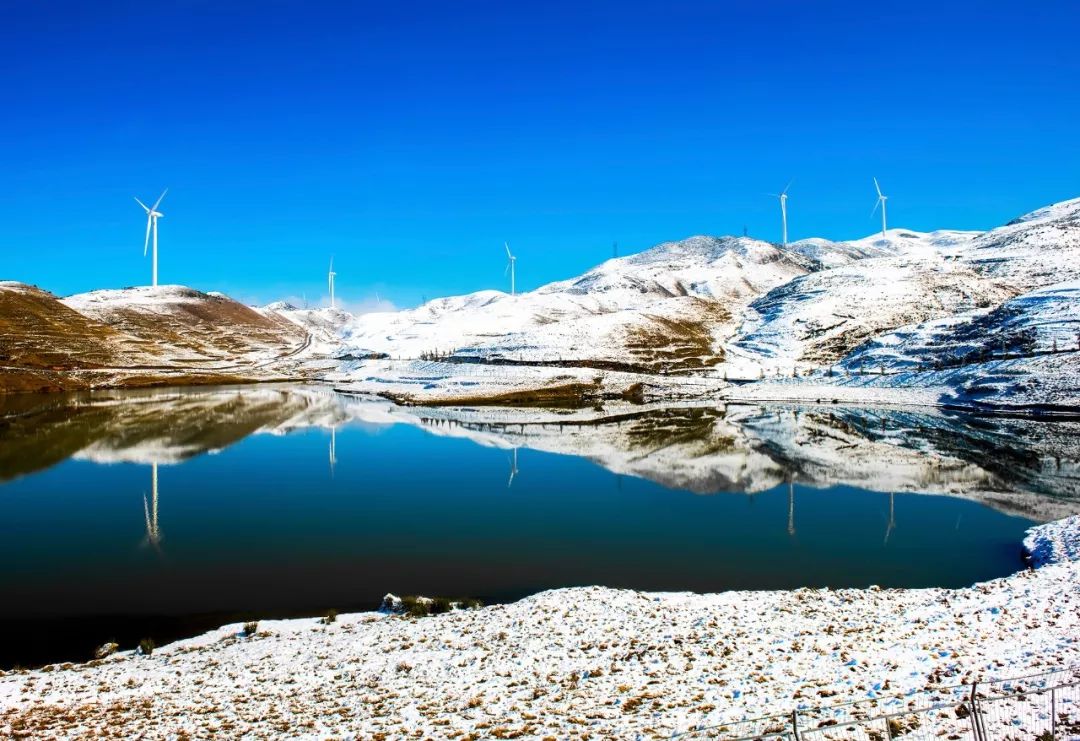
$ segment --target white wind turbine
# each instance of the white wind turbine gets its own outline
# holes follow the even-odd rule
[[[336,273],[333,269],[333,257],[331,257],[328,275],[328,283],[330,298],[330,308],[335,309],[335,292],[334,294]]]
[[[782,243],[785,247],[788,242],[787,217],[786,208],[787,198],[788,200],[787,192],[793,181],[789,181],[789,182],[783,191],[779,194],[770,194],[771,196],[779,199],[782,217]]]
[[[159,205],[167,192],[167,187],[159,197],[152,207],[148,207],[137,198],[135,198],[136,202],[146,211],[148,218],[144,243],[144,257],[146,256],[152,230],[153,234],[152,275],[152,285],[156,287],[158,284],[158,233],[157,220],[164,215],[157,210]]]
[[[508,263],[506,268],[504,271],[504,276],[508,271],[511,281],[511,295],[515,296],[515,270],[516,256],[513,255],[510,250],[507,242],[504,242],[504,247],[508,257]]]
[[[871,215],[875,213],[879,205],[880,205],[882,213],[882,236],[885,237],[887,228],[886,215],[886,202],[888,197],[883,194],[875,177],[873,180],[878,197]]]

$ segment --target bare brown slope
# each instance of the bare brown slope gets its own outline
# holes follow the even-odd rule
[[[18,282],[0,282],[0,393],[62,391],[106,387],[137,387],[277,380],[294,372],[284,366],[308,345],[307,333],[296,325],[279,318],[269,318],[229,298],[178,287],[144,288],[94,292],[61,300],[47,292]]]
[[[294,323],[268,317],[227,297],[180,287],[161,287],[94,292],[64,299],[68,305],[122,333],[121,347],[130,352],[147,353],[170,365],[232,369],[249,368],[263,361],[271,362],[303,347],[307,334]]]
[[[59,370],[118,365],[121,361],[113,344],[118,338],[118,333],[107,325],[89,318],[64,305],[57,297],[36,287],[13,283],[0,283],[0,365],[26,369]]]

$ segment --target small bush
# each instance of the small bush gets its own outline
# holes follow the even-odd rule
[[[323,624],[329,625],[330,624],[335,623],[338,615],[337,611],[331,608],[327,613],[322,620]]]
[[[151,638],[144,638],[138,642],[138,653],[145,656],[151,656],[155,647],[155,641]]]
[[[244,635],[250,637],[256,635],[259,625],[258,621],[251,621],[244,624]]]

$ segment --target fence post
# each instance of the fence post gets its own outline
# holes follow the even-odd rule
[[[799,741],[798,722],[797,710],[793,710],[791,715],[792,733],[794,741]]]
[[[1056,687],[1051,689],[1050,698],[1051,696],[1051,735],[1053,739],[1057,739],[1056,726]]]
[[[978,719],[978,709],[976,699],[976,693],[977,683],[972,683],[969,699],[969,705],[970,715],[974,737],[974,741],[983,741],[983,737],[980,731],[980,727]]]

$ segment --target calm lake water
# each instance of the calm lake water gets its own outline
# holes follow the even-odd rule
[[[1020,541],[1031,524],[1077,511],[1076,427],[897,412],[741,407],[620,412],[594,425],[576,417],[536,426],[520,415],[492,424],[448,410],[407,410],[345,398],[322,389],[265,387],[0,399],[0,628],[19,639],[0,647],[0,666],[88,658],[94,646],[113,639],[128,647],[147,635],[162,643],[241,618],[374,609],[384,593],[475,596],[487,602],[515,599],[547,588],[594,584],[648,590],[776,589],[809,586],[962,586],[1022,569]]]

